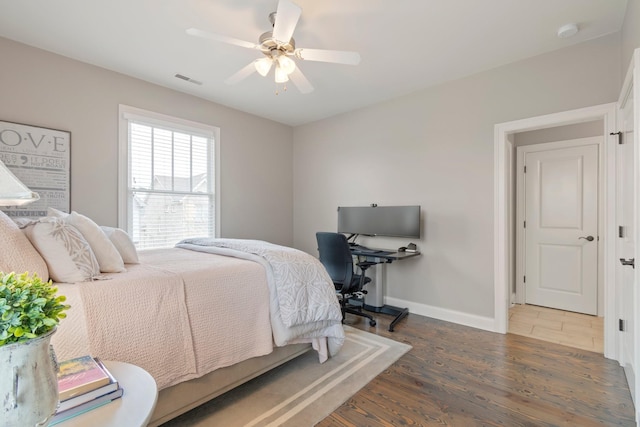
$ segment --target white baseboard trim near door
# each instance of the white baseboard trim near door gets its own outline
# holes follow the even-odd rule
[[[391,297],[384,297],[384,304],[399,307],[405,307],[409,308],[409,316],[412,313],[424,316],[475,328],[493,332],[497,332],[495,319],[491,317],[485,317],[448,309],[413,302]]]

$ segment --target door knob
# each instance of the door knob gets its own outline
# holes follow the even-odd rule
[[[584,239],[590,242],[594,240],[594,237],[592,236],[585,236],[587,237],[582,236],[578,238],[580,239]]]
[[[628,259],[620,258],[620,261],[623,266],[630,266],[633,268],[635,268],[635,260],[634,258]]]

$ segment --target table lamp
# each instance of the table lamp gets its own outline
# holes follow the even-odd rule
[[[39,195],[37,193],[33,192],[16,177],[1,160],[0,163],[0,206],[18,206],[27,204],[40,199]]]

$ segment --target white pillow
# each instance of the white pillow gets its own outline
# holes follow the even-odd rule
[[[106,273],[116,273],[125,271],[124,262],[117,249],[98,225],[89,218],[74,211],[72,211],[68,216],[64,217],[64,221],[78,229],[82,234],[91,247],[100,267],[100,271]]]
[[[114,245],[120,254],[125,264],[139,264],[138,254],[134,244],[127,232],[119,228],[105,226],[101,226],[101,228]]]
[[[45,260],[48,267],[50,277],[55,281],[72,283],[90,280],[100,273],[99,266],[89,244],[78,230],[61,219],[53,217],[45,217],[35,224],[27,226],[24,230],[28,238]]]
[[[64,218],[68,216],[69,214],[67,213],[51,207],[48,207],[47,210],[47,216],[51,217]]]

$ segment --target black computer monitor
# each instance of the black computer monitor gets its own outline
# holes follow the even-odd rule
[[[346,234],[373,236],[387,236],[391,237],[420,238],[420,206],[364,206],[362,207],[338,207],[338,232]]]

